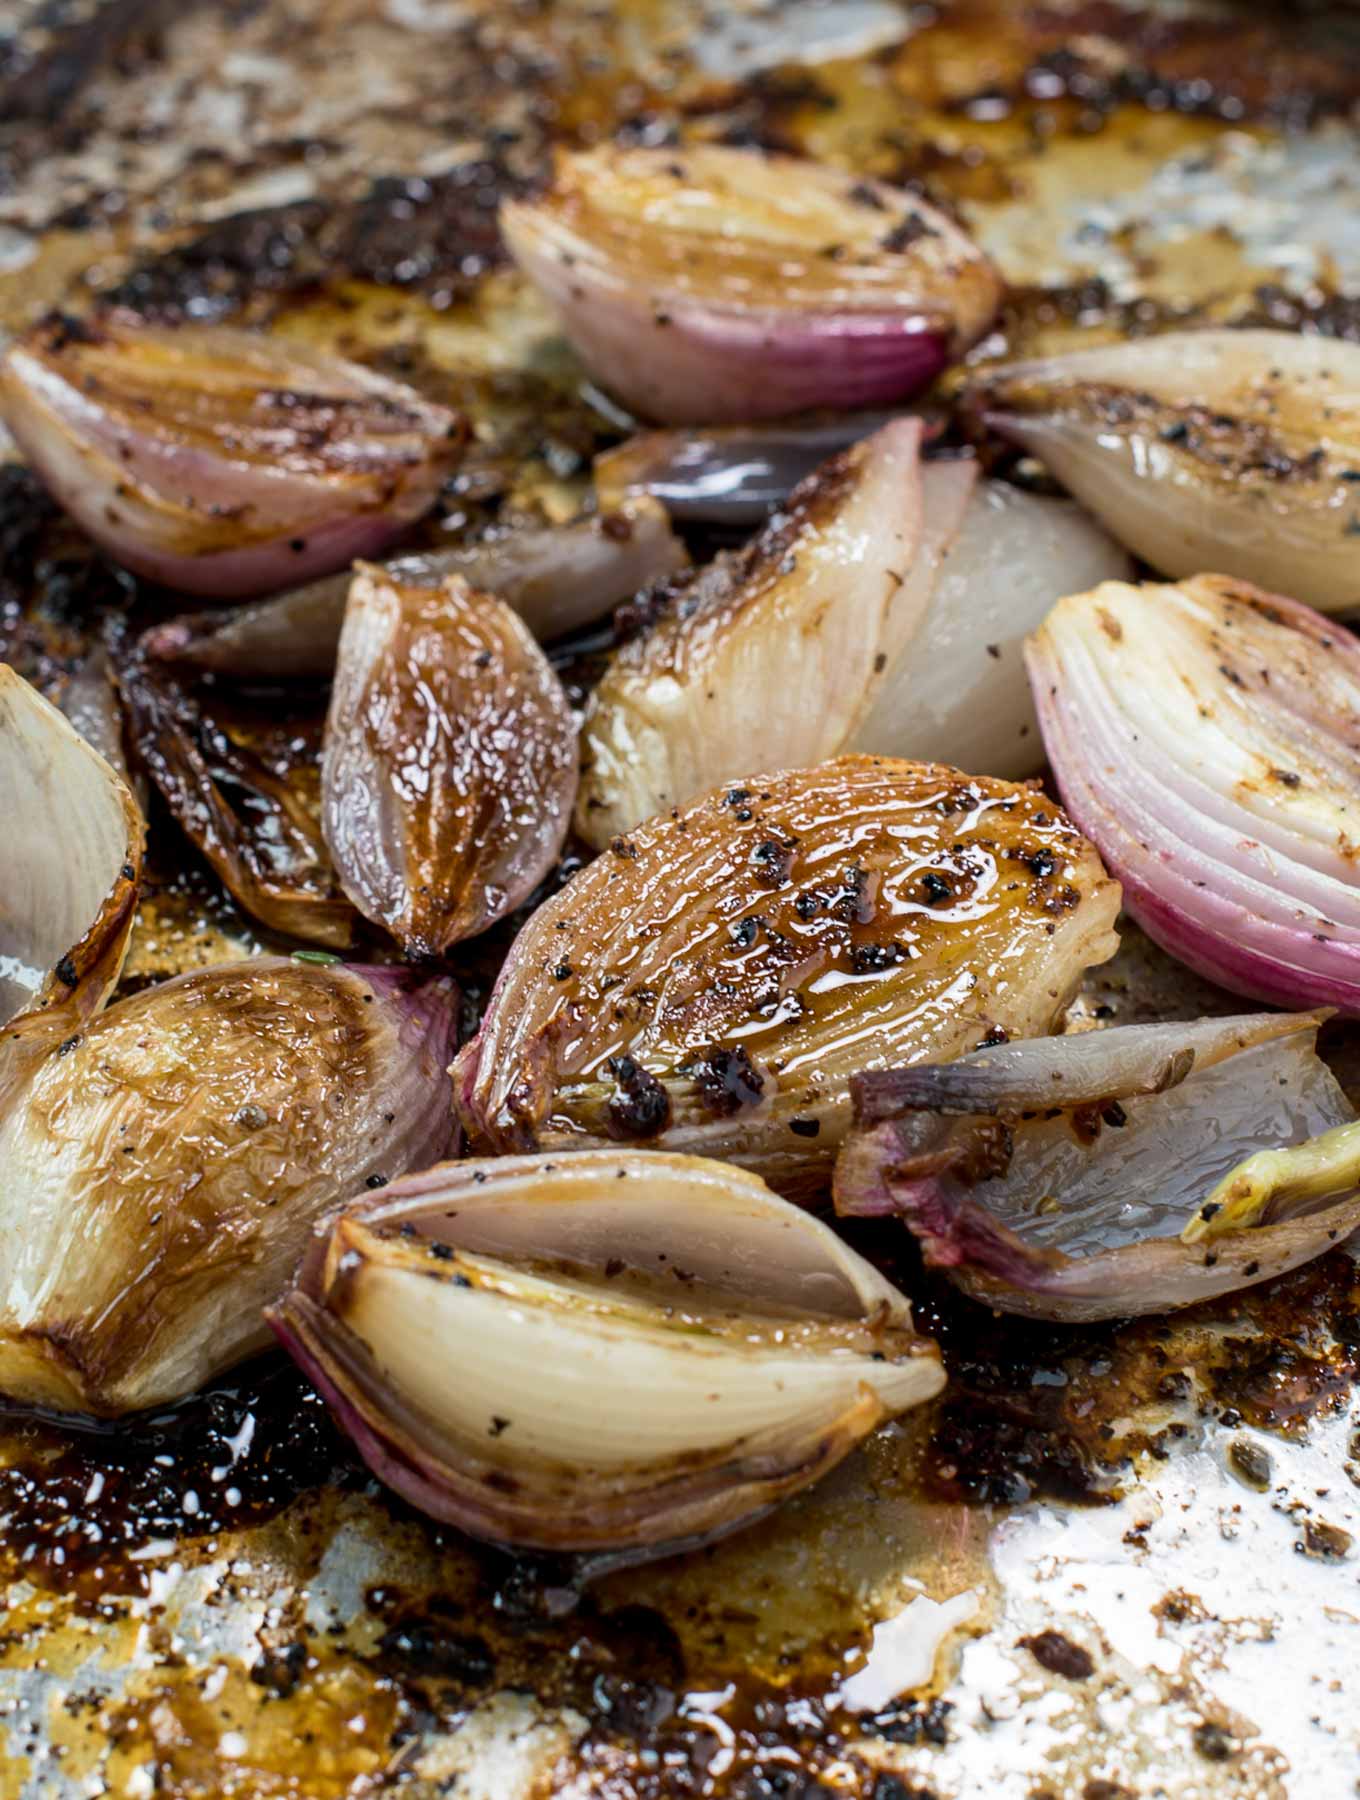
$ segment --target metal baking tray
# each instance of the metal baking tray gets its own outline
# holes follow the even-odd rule
[[[1341,1799],[1360,1779],[1360,1449],[1353,1394],[1360,1363],[1360,1284],[1344,1250],[1278,1282],[1170,1320],[1076,1330],[997,1319],[909,1265],[899,1271],[950,1366],[941,1402],[878,1436],[817,1489],[719,1546],[577,1589],[564,1568],[478,1549],[379,1492],[292,1370],[266,1361],[167,1415],[95,1432],[12,1415],[0,1424],[0,1793],[12,1799],[413,1796],[864,1796],[868,1800],[1124,1800],[1128,1796]],[[858,0],[622,0],[615,5],[559,0],[14,0],[0,11],[0,328],[102,294],[172,316],[242,318],[418,374],[477,420],[466,501],[566,516],[605,422],[576,388],[537,306],[500,262],[492,223],[497,195],[531,174],[551,138],[686,133],[807,150],[924,187],[958,210],[1005,270],[1013,296],[983,356],[1217,318],[1360,336],[1360,16],[1341,6]],[[85,549],[38,507],[25,475],[0,469],[0,632],[56,658],[111,599]],[[257,941],[203,872],[160,851],[127,971],[130,984],[251,950]],[[1232,1008],[1129,933],[1076,1005],[1085,1025]],[[1344,1080],[1354,1049],[1340,1034],[1332,1047]]]

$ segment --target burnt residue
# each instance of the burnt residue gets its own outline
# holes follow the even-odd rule
[[[495,159],[476,156],[437,176],[380,177],[356,200],[306,200],[232,214],[161,252],[143,258],[99,299],[160,319],[192,318],[198,321],[247,312],[258,316],[272,304],[347,278],[418,292],[434,307],[443,309],[474,292],[485,273],[505,262],[497,224],[499,201],[524,190],[525,183]]]
[[[0,657],[59,705],[68,684],[100,647],[107,623],[122,619],[138,599],[139,586],[133,577],[109,563],[61,513],[32,473],[18,464],[0,465]]]
[[[185,0],[43,0],[16,31],[0,36],[0,120],[10,125],[31,122],[53,125],[65,119],[69,131],[71,111],[87,87],[103,74],[126,78],[136,68],[159,60],[166,26],[186,12]]]
[[[730,1117],[746,1107],[758,1104],[765,1086],[764,1077],[752,1063],[748,1053],[742,1045],[728,1048],[715,1048],[682,1068],[680,1073],[695,1082],[701,1103],[709,1112],[718,1117]]]
[[[658,1078],[630,1056],[623,1055],[611,1059],[607,1067],[614,1080],[614,1089],[608,1101],[607,1118],[610,1135],[625,1141],[640,1141],[657,1137],[670,1125],[671,1103],[668,1093]]]
[[[322,1484],[358,1484],[362,1466],[321,1403],[291,1365],[273,1360],[251,1366],[183,1404],[112,1424],[51,1418],[27,1411],[0,1411],[0,1516],[5,1519],[3,1563],[35,1583],[73,1596],[83,1608],[147,1592],[147,1564],[133,1554],[155,1537],[185,1544],[261,1523]]]

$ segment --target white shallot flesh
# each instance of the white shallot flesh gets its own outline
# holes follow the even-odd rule
[[[0,663],[0,776],[5,842],[0,858],[0,1025],[30,1010],[60,1009],[64,1019],[87,1017],[99,1009],[118,980],[134,920],[145,833],[141,812],[125,782],[63,715],[7,664]]]
[[[1023,644],[1060,596],[1132,575],[1132,560],[1090,515],[1072,501],[1031,494],[1003,480],[981,480],[973,487],[955,536],[939,547],[929,602],[915,630],[883,678],[870,711],[855,732],[850,748],[877,754],[933,760],[1012,779],[1033,775],[1043,767],[1044,749],[1023,658]],[[953,483],[959,482],[958,463],[927,462],[922,469],[927,530],[954,519]]]

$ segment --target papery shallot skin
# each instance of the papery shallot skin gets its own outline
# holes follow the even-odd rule
[[[643,496],[560,526],[524,527],[492,534],[477,544],[398,558],[384,565],[396,580],[431,587],[453,574],[479,591],[492,593],[515,609],[540,641],[562,636],[593,622],[652,582],[677,574],[689,560],[658,502]],[[217,609],[167,620],[145,632],[140,645],[147,656],[233,677],[280,679],[324,679],[333,675],[351,577],[349,571],[226,614]]]
[[[1314,1047],[1321,1014],[1258,1015],[1110,1029],[980,1051],[957,1062],[867,1074],[852,1082],[857,1120],[836,1165],[835,1204],[843,1215],[899,1216],[921,1243],[927,1262],[945,1269],[966,1293],[997,1310],[1073,1322],[1165,1312],[1274,1278],[1331,1249],[1360,1227],[1360,1131],[1353,1108]]]
[[[1026,658],[1047,752],[1065,804],[1123,884],[1127,909],[1149,935],[1173,956],[1223,987],[1285,1007],[1333,1006],[1360,1016],[1360,892],[1355,849],[1360,829],[1360,647],[1349,632],[1303,605],[1224,576],[1198,576],[1173,585],[1109,583],[1060,601],[1027,645]]]
[[[1171,332],[988,370],[977,379],[964,402],[986,426],[1032,453],[1130,549],[1164,575],[1180,578],[1211,570],[1287,594],[1329,613],[1360,609],[1360,572],[1355,551],[1356,473],[1360,468],[1360,345],[1277,330],[1213,330]]]
[[[428,509],[461,450],[465,428],[459,418],[403,385],[304,345],[222,327],[150,326],[129,313],[114,312],[94,320],[49,317],[11,345],[0,360],[0,412],[24,454],[50,491],[100,547],[125,566],[166,586],[215,597],[248,597],[298,583],[377,552]]]
[[[579,835],[596,847],[667,807],[680,804],[747,767],[805,767],[839,753],[869,708],[874,692],[923,613],[934,569],[923,570],[928,534],[923,516],[919,421],[904,417],[831,458],[796,489],[788,504],[742,551],[722,555],[678,588],[652,627],[617,650],[591,696],[582,730],[582,780],[575,824]]]
[[[58,1045],[37,1045],[0,1118],[0,1186],[14,1214],[0,1238],[0,1393],[27,1403],[108,1416],[177,1399],[268,1341],[259,1309],[283,1288],[319,1214],[347,1195],[446,1153],[450,1092],[445,1067],[456,1040],[454,986],[401,971],[263,958],[181,976],[116,1004]]]
[[[295,1283],[268,1317],[377,1475],[416,1507],[474,1536],[509,1546],[585,1555],[584,1573],[671,1553],[727,1534],[820,1477],[884,1419],[932,1397],[945,1379],[934,1345],[916,1334],[907,1300],[824,1224],[777,1198],[757,1177],[710,1159],[617,1148],[568,1157],[518,1156],[437,1166],[344,1207],[318,1229]]]
[[[499,1150],[577,1148],[621,1138],[732,1159],[786,1193],[816,1193],[850,1119],[848,1078],[863,1068],[959,1054],[991,1036],[1024,1036],[1050,1028],[1084,969],[1113,954],[1119,894],[1091,847],[1042,793],[936,766],[848,756],[810,770],[748,776],[624,834],[535,913],[511,950],[478,1035],[456,1064],[457,1103],[474,1145]]]
[[[659,150],[613,146],[558,154],[554,182],[544,194],[502,206],[502,228],[509,251],[554,307],[578,354],[597,379],[641,416],[665,422],[707,424],[789,415],[823,405],[841,410],[893,404],[920,390],[985,332],[1000,302],[1001,282],[989,262],[954,222],[913,194],[818,163],[709,144]]]
[[[59,1011],[67,1023],[96,1013],[118,980],[134,920],[146,826],[128,786],[64,716],[8,665],[0,662],[0,811],[6,842],[0,853],[0,1026],[30,1009]]]
[[[361,913],[390,932],[409,955],[432,956],[485,929],[524,900],[554,864],[567,831],[577,779],[575,722],[561,684],[521,619],[504,603],[451,576],[435,588],[405,583],[379,568],[360,565],[351,587],[322,755],[322,826],[341,884]]]

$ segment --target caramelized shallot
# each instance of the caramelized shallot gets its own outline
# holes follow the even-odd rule
[[[1047,1031],[1085,969],[1114,953],[1118,891],[1089,845],[1039,792],[930,765],[849,756],[807,771],[748,776],[628,832],[537,910],[512,947],[478,1035],[456,1064],[458,1109],[477,1148],[571,1150],[626,1139],[728,1158],[759,1172],[783,1193],[816,1194],[849,1121],[849,1077],[861,1069],[960,1054],[986,1040]]]
[[[38,475],[93,540],[125,566],[165,585],[205,595],[237,598],[279,589],[376,553],[429,508],[462,446],[462,421],[403,385],[298,343],[220,327],[156,327],[120,312],[92,321],[50,316],[0,356],[0,413]]]
[[[1340,340],[1279,331],[1226,329],[1167,333],[986,371],[968,402],[986,425],[1033,454],[1126,545],[1159,572],[1177,579],[1211,569],[1287,593],[1328,613],[1360,609],[1360,578],[1355,547],[1360,508],[1360,346]]]
[[[555,308],[572,343],[595,378],[640,415],[667,422],[709,424],[791,414],[819,406],[847,409],[889,405],[915,393],[985,333],[1000,300],[1001,281],[985,257],[951,220],[913,194],[818,163],[707,144],[663,149],[605,147],[583,152],[558,151],[555,179],[545,194],[503,204],[501,226],[511,254]]]
[[[0,1185],[13,1214],[0,1239],[0,1391],[22,1402],[108,1416],[176,1399],[269,1341],[260,1309],[283,1289],[318,1215],[337,1201],[445,1154],[450,1130],[447,1062],[455,1040],[456,997],[448,980],[423,981],[404,971],[263,958],[177,977],[112,1006],[59,1044],[41,1040],[41,1017],[17,1030],[24,1077],[4,1091],[0,1122]]]
[[[970,465],[947,465],[959,486],[939,498],[936,521],[922,519],[919,421],[902,418],[834,457],[797,489],[789,504],[743,551],[723,555],[679,589],[653,628],[618,649],[591,697],[582,733],[583,771],[576,830],[596,847],[644,819],[752,766],[809,766],[841,751],[868,709],[875,687],[917,625],[936,572],[929,551],[945,515],[961,513],[972,478]]]
[[[521,619],[503,602],[452,576],[433,587],[409,583],[380,568],[360,565],[351,586],[322,755],[322,826],[342,887],[365,917],[389,930],[409,955],[432,956],[488,927],[526,899],[555,861],[567,831],[577,779],[575,724],[561,684]]]
[[[562,525],[501,531],[472,545],[395,559],[382,565],[395,580],[429,586],[456,574],[478,591],[492,593],[512,607],[541,641],[563,636],[593,622],[649,584],[680,572],[689,560],[683,545],[670,529],[659,502],[642,497]],[[349,571],[224,614],[218,610],[186,615],[157,624],[144,634],[140,647],[151,657],[235,677],[279,679],[329,678],[334,670],[351,577]]]

